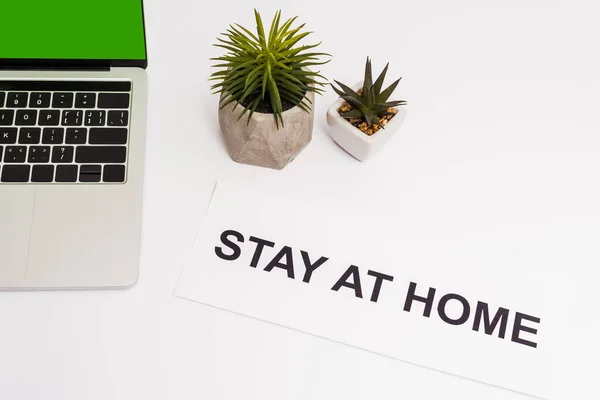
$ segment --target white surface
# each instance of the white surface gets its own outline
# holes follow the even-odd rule
[[[339,114],[338,110],[344,103],[343,99],[339,98],[333,102],[327,111],[326,118],[329,127],[327,128],[333,140],[342,148],[359,160],[365,161],[376,155],[377,152],[389,141],[397,136],[398,132],[405,120],[407,113],[406,106],[401,106],[397,107],[398,112],[383,129],[370,136],[367,135],[352,125],[344,118]],[[362,87],[362,82],[352,87],[355,91]],[[397,100],[396,97],[388,100],[390,101]],[[377,79],[377,74],[373,79]]]
[[[5,399],[113,400],[118,399],[402,399],[521,400],[523,396],[410,365],[173,297],[172,291],[208,203],[215,180],[221,179],[321,208],[324,212],[341,209],[380,227],[376,232],[356,232],[357,237],[383,238],[389,231],[426,240],[494,234],[497,243],[472,240],[476,254],[497,254],[498,262],[480,268],[491,275],[521,268],[547,282],[564,282],[564,295],[577,297],[578,306],[568,311],[572,343],[561,350],[560,360],[573,369],[556,395],[560,399],[597,399],[598,343],[597,300],[600,229],[600,119],[597,5],[591,1],[506,1],[495,4],[480,1],[362,2],[287,1],[259,0],[252,3],[146,0],[150,60],[147,177],[140,281],[132,290],[109,292],[0,293],[0,391]],[[326,77],[352,83],[360,79],[366,55],[372,55],[375,71],[391,61],[389,76],[404,76],[397,95],[409,101],[410,113],[399,136],[369,163],[359,163],[336,146],[326,132],[325,111],[336,97],[332,90],[318,100],[314,142],[284,171],[264,170],[231,163],[217,129],[216,98],[208,93],[209,57],[220,53],[209,45],[234,20],[250,25],[254,5],[268,17],[279,6],[289,15],[299,14],[335,59],[322,70]],[[356,30],[349,23],[365,18],[372,28]],[[537,249],[537,257],[520,258],[523,249]],[[550,249],[553,263],[546,263]]]
[[[553,398],[570,369],[559,361],[560,348],[570,345],[570,330],[564,324],[563,311],[576,305],[575,299],[551,295],[563,289],[558,282],[539,282],[522,271],[506,269],[505,274],[482,274],[480,266],[497,263],[495,254],[482,255],[472,251],[473,237],[451,238],[436,240],[388,236],[378,243],[355,237],[353,229],[372,230],[373,226],[357,226],[351,215],[323,214],[313,208],[305,208],[298,204],[219,182],[197,238],[174,292],[177,296],[346,344],[390,357],[481,382],[544,398]],[[499,307],[507,309],[503,328],[498,327],[487,336],[475,316],[478,302],[485,302],[492,321]],[[425,303],[414,298],[409,288],[411,282],[415,284],[414,296],[427,297],[431,287],[435,289],[427,314]],[[387,275],[386,281],[380,281],[380,292],[373,291],[377,273]],[[449,294],[458,295],[469,305],[461,306],[458,300],[442,300]],[[525,313],[530,320],[521,323],[515,319],[516,313]],[[526,259],[536,255],[532,247],[533,254],[524,248],[520,257]],[[444,322],[443,318],[466,319],[454,325]],[[259,248],[253,236],[272,243]],[[305,256],[309,264],[319,266],[314,271],[306,266]],[[529,346],[517,343],[520,339],[532,342]],[[435,248],[435,252],[422,252],[428,248]],[[349,288],[341,283],[355,285]]]

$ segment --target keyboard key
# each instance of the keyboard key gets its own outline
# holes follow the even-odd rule
[[[20,126],[32,126],[36,124],[37,120],[37,111],[35,110],[18,110],[16,114],[16,116],[15,125]]]
[[[4,92],[0,92],[0,108],[3,107],[4,107],[4,100],[5,102],[6,93]]]
[[[50,160],[50,146],[32,146],[29,148],[28,161],[30,163],[48,163]]]
[[[54,179],[54,165],[35,165],[32,170],[31,179],[32,182],[42,183],[47,182],[52,182]]]
[[[71,108],[73,105],[74,94],[72,93],[62,93],[56,92],[58,93],[54,93],[53,97],[52,106],[54,108]]]
[[[100,182],[101,178],[101,174],[102,168],[100,165],[83,165],[80,167],[79,180],[81,182]]]
[[[75,159],[77,163],[119,163],[124,163],[126,159],[126,147],[122,146],[78,146]]]
[[[19,135],[19,144],[38,144],[40,141],[41,132],[41,128],[21,128]]]
[[[38,125],[43,126],[60,126],[60,110],[41,110],[39,113]]]
[[[126,128],[90,128],[89,143],[92,144],[126,144],[127,142],[128,132]]]
[[[15,114],[14,110],[0,110],[0,126],[9,126],[13,124],[14,118],[14,114]]]
[[[106,111],[101,110],[99,111],[86,111],[85,121],[85,125],[88,126],[103,126],[105,125],[106,117]]]
[[[0,163],[2,160],[3,150],[3,146],[0,145]]]
[[[111,126],[126,126],[128,125],[129,113],[128,111],[109,111],[108,116],[108,125]]]
[[[66,133],[66,137],[65,144],[86,144],[87,140],[87,128],[68,128]]]
[[[133,84],[129,81],[90,81],[68,80],[59,80],[55,81],[43,80],[33,81],[35,80],[11,80],[13,81],[0,80],[0,91],[5,91],[9,90],[16,91],[60,92],[130,92]]]
[[[98,97],[98,108],[109,109],[124,109],[129,108],[130,98],[129,93],[100,93]]]
[[[75,103],[75,107],[78,108],[94,108],[96,103],[96,94],[94,93],[78,93],[76,94]]]
[[[16,128],[0,128],[0,143],[8,144],[12,144],[16,143],[17,139],[17,133],[18,129]]]
[[[29,104],[30,109],[31,108],[46,108],[50,107],[51,99],[51,93],[45,93],[33,92],[35,93],[31,93]]]
[[[7,146],[5,151],[4,162],[7,163],[24,163],[26,159],[27,150],[27,146]]]
[[[114,183],[121,183],[125,182],[125,165],[105,165],[103,173],[103,182]]]
[[[28,93],[24,92],[9,92],[7,96],[6,107],[9,108],[23,108],[27,107]]]
[[[52,154],[52,159],[51,159],[53,163],[69,163],[73,162],[74,147],[70,146],[54,146]]]
[[[30,165],[5,165],[2,169],[2,173],[0,178],[0,182],[15,183],[29,182],[30,170]]]
[[[62,113],[62,125],[65,126],[81,126],[82,124],[83,115],[83,111],[81,110],[64,110]]]
[[[64,128],[44,128],[43,133],[42,140],[42,144],[63,144],[64,132]]]
[[[76,182],[78,177],[78,165],[59,165],[56,169],[56,173],[55,182]]]

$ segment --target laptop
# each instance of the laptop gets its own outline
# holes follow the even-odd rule
[[[93,1],[67,0],[0,1],[0,24],[3,33],[0,43],[0,290],[125,288],[133,285],[138,279],[144,168],[147,88],[145,71],[147,62],[142,0],[111,0]]]

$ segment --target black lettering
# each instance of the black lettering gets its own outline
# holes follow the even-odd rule
[[[541,322],[540,318],[517,312],[515,316],[511,340],[516,343],[535,348],[537,348],[537,343],[531,341],[525,340],[520,338],[520,332],[525,332],[537,335],[538,330],[534,328],[523,326],[522,323],[523,320],[530,321],[538,324]]]
[[[265,246],[270,247],[274,247],[275,245],[274,243],[263,239],[251,236],[249,239],[249,241],[257,244],[253,257],[250,264],[251,267],[256,268],[260,259],[263,250]]]
[[[505,337],[507,326],[509,313],[508,309],[500,307],[490,323],[490,318],[488,304],[480,301],[476,307],[473,328],[474,331],[479,331],[482,317],[483,317],[484,331],[486,335],[492,335],[498,325],[500,325],[498,337],[504,339]]]
[[[244,242],[244,238],[242,234],[236,231],[232,230],[226,230],[221,234],[220,239],[223,244],[230,248],[233,252],[230,256],[224,253],[221,247],[215,247],[215,252],[218,257],[224,260],[231,261],[237,260],[241,254],[241,248],[236,244],[232,242],[229,238],[231,236],[236,237],[237,241],[242,243]]]
[[[304,251],[301,251],[302,256],[304,263],[306,271],[303,278],[303,282],[308,283],[309,283],[312,276],[312,273],[319,267],[329,259],[325,257],[322,257],[317,261],[313,264],[312,265],[308,254],[308,253]]]
[[[284,246],[281,250],[265,268],[265,272],[266,271],[270,272],[275,267],[287,270],[288,278],[295,279],[294,273],[293,262],[292,250],[289,246]],[[282,258],[286,258],[286,263],[281,263]]]
[[[354,290],[356,298],[362,298],[362,289],[360,280],[359,269],[357,266],[351,265],[343,275],[336,283],[331,290],[335,291],[339,291],[342,286],[347,287]],[[348,277],[349,279],[352,275],[352,283],[348,283]]]
[[[377,302],[381,289],[382,284],[384,280],[387,281],[393,282],[394,278],[391,276],[381,273],[374,271],[369,270],[368,273],[369,276],[374,276],[376,279],[370,301],[375,302]]]
[[[411,282],[409,287],[409,291],[407,295],[404,307],[404,311],[409,312],[411,311],[412,304],[413,300],[425,303],[424,316],[426,317],[430,317],[436,290],[435,288],[429,288],[428,294],[426,298],[415,295],[417,283]]]
[[[438,307],[438,313],[441,319],[445,322],[452,325],[461,325],[465,323],[468,319],[470,315],[470,306],[467,300],[463,297],[457,294],[450,293],[442,297],[439,302]],[[461,316],[457,319],[453,319],[449,317],[446,313],[445,308],[449,300],[457,300],[463,305],[463,310]]]

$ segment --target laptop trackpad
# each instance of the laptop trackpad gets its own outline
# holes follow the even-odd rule
[[[18,186],[4,186],[0,188],[0,287],[9,287],[14,284],[18,284],[24,280],[26,268],[35,198],[35,189],[30,187]]]

